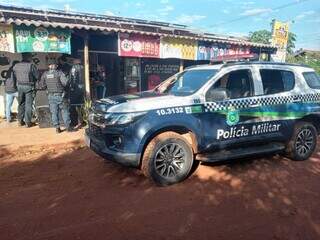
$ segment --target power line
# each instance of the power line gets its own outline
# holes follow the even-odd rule
[[[267,12],[256,12],[258,13],[254,13],[247,16],[244,16],[233,19],[229,21],[227,21],[220,23],[214,24],[209,26],[210,28],[212,27],[216,27],[222,25],[228,24],[242,20],[252,17],[260,15],[265,13]],[[272,8],[268,11],[272,12],[278,10],[279,10],[290,7],[295,5],[300,4],[304,2],[311,1],[309,0],[301,0],[297,1],[289,3],[279,6],[275,8]]]

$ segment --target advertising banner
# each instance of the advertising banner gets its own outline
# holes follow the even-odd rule
[[[119,56],[134,57],[155,58],[159,58],[160,56],[160,37],[156,36],[152,36],[137,34],[133,34],[121,33],[119,34],[118,43],[118,52]]]
[[[190,60],[196,60],[197,54],[197,41],[193,40],[183,39],[169,38],[165,37],[161,39],[160,47],[161,51],[160,57],[163,58],[174,58]]]
[[[279,21],[273,21],[273,25],[272,44],[276,47],[281,49],[285,49],[287,46],[288,39],[289,33],[289,24],[287,23],[283,23]]]
[[[142,91],[149,90],[153,89],[163,81],[172,76],[176,73],[179,72],[180,64],[180,60],[176,59],[145,59],[147,60],[142,60],[141,65],[141,85]]]
[[[71,31],[66,29],[60,29],[48,27],[49,28],[30,26],[21,25],[19,26],[15,26],[14,30],[16,43],[17,52],[21,53],[24,52],[53,52],[64,53],[71,54],[71,45],[70,41],[71,35]]]
[[[14,53],[15,49],[14,44],[13,29],[11,25],[4,25],[0,24],[0,52],[9,52]]]
[[[276,53],[271,55],[271,59],[276,62],[285,62],[286,58],[286,52],[287,44],[289,36],[289,24],[274,20],[272,24],[272,45],[276,47],[277,48],[277,52]]]
[[[219,60],[225,60],[241,58],[249,58],[254,56],[255,55],[251,53],[250,48],[250,47],[239,46],[227,44],[208,43],[206,42],[198,42],[197,60],[205,60],[212,61]]]

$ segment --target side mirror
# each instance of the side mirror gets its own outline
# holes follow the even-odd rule
[[[221,101],[225,100],[229,98],[229,95],[227,89],[223,88],[213,88],[215,89],[210,89],[207,93],[206,97],[207,101],[212,102],[217,101]]]

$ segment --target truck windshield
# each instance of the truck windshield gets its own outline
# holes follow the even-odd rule
[[[185,96],[190,95],[194,93],[198,90],[209,80],[217,73],[217,70],[213,69],[204,69],[200,70],[189,70],[173,76],[162,83],[157,87],[153,90],[159,93],[169,94],[176,95]]]

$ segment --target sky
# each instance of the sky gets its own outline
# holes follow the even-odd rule
[[[173,23],[186,25],[192,28],[207,32],[236,36],[248,36],[249,32],[265,29],[270,31],[272,18],[282,21],[290,22],[290,31],[297,35],[296,49],[302,48],[309,49],[320,50],[320,0],[80,0],[15,0],[0,0],[1,4],[17,5],[45,9],[59,9],[71,11],[85,12],[118,16]]]

